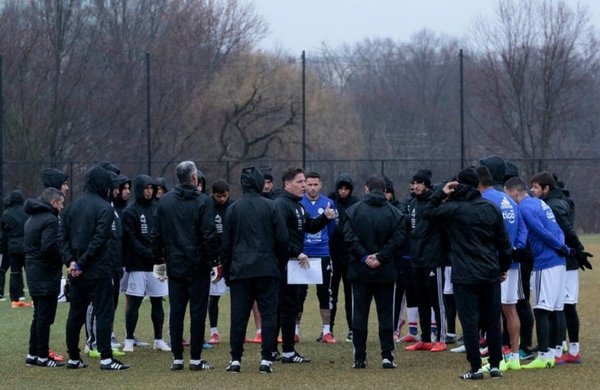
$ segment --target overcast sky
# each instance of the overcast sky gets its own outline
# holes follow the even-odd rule
[[[291,53],[300,53],[305,50],[309,53],[320,48],[321,42],[325,42],[333,48],[345,43],[356,43],[366,38],[387,37],[404,41],[424,27],[439,33],[443,33],[460,38],[464,36],[479,15],[493,16],[496,1],[492,0],[246,0],[255,4],[258,13],[264,17],[269,26],[269,35],[259,46],[264,49],[273,50],[279,48]],[[575,7],[578,3],[588,6],[592,23],[600,28],[600,0],[565,0]]]

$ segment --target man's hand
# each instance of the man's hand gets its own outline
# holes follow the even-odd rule
[[[576,253],[575,257],[578,262],[579,267],[580,267],[584,272],[586,268],[592,270],[592,266],[588,258],[590,258],[594,256],[592,254],[588,252],[583,251],[581,252]]]
[[[80,276],[82,272],[80,269],[80,268],[76,261],[72,261],[68,269],[68,272],[71,277],[76,278]]]
[[[330,207],[330,203],[328,202],[326,207],[323,213],[327,218],[327,219],[331,220],[335,218],[335,214],[336,216],[335,210]]]
[[[500,281],[503,282],[507,279],[507,272],[501,272],[500,277]]]
[[[166,280],[167,280],[166,264],[157,264],[153,266],[153,274],[158,280],[162,282]]]
[[[458,185],[459,184],[458,181],[450,181],[445,184],[443,188],[443,192],[447,195],[449,195],[455,191],[455,189]]]
[[[299,263],[301,267],[306,269],[310,268],[310,261],[307,255],[303,253],[301,253],[298,257]]]
[[[377,259],[376,254],[370,254],[372,255],[368,255],[366,260],[365,263],[369,268],[373,269],[377,268],[382,265],[381,264],[379,260]]]

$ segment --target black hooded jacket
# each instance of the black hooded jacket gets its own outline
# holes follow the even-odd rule
[[[82,272],[80,277],[86,280],[105,278],[112,278],[114,268],[112,256],[113,250],[111,245],[112,233],[112,225],[115,219],[114,210],[108,201],[108,196],[111,186],[111,177],[108,171],[98,166],[93,166],[87,173],[83,195],[69,206],[64,213],[61,226],[62,236],[61,251],[64,263],[68,267],[72,261],[76,261]]]
[[[152,272],[154,263],[152,233],[155,223],[155,215],[158,205],[154,200],[154,196],[157,188],[153,178],[147,175],[139,175],[134,180],[134,194],[135,200],[126,207],[122,214],[123,234],[123,264],[128,272],[137,271]],[[150,199],[144,199],[144,190],[147,185],[152,185],[153,189],[153,197]]]
[[[21,191],[15,190],[9,196],[9,203],[8,207],[4,212],[0,220],[0,244],[1,250],[4,255],[15,254],[22,255],[24,252],[23,244],[24,228],[25,223],[28,218],[23,205],[24,199]]]
[[[67,181],[68,176],[60,170],[53,168],[46,168],[42,173],[42,183],[45,188],[54,188],[58,190],[61,190],[63,184]]]
[[[230,198],[223,204],[218,203],[215,199],[213,195],[209,196],[210,204],[212,211],[214,215],[214,220],[217,238],[217,245],[220,250],[222,243],[222,239],[224,231],[224,223],[226,216],[226,212],[229,206],[231,206],[234,202]],[[211,260],[212,266],[216,266],[222,263],[218,258]]]
[[[335,185],[335,191],[330,193],[328,197],[334,201],[335,207],[337,213],[336,218],[336,227],[330,239],[330,251],[333,261],[347,264],[349,254],[344,241],[344,235],[342,227],[344,221],[346,217],[346,210],[359,201],[357,197],[352,195],[354,185],[350,174],[346,173],[342,173],[336,178]],[[338,191],[343,185],[350,189],[350,195],[346,198],[340,198]]]
[[[448,256],[452,266],[452,283],[470,284],[498,282],[500,277],[500,273],[508,270],[511,264],[511,246],[500,211],[494,204],[482,198],[480,193],[476,188],[460,184],[452,195],[449,201],[442,203],[446,196],[441,187],[433,192],[423,210],[423,218],[442,226],[448,238],[449,252]]]
[[[408,218],[406,219],[408,235],[408,252],[410,255],[413,266],[420,268],[432,269],[440,265],[438,264],[432,265],[422,257],[421,244],[424,240],[431,237],[430,233],[433,228],[430,225],[430,221],[423,218],[423,210],[431,194],[431,190],[427,190],[426,192],[420,195],[415,195],[408,204]]]
[[[565,236],[565,243],[568,247],[572,248],[578,252],[584,252],[584,247],[578,237],[573,225],[574,216],[572,210],[561,189],[556,187],[541,198],[552,210],[558,224]],[[566,258],[566,270],[576,270],[579,268],[578,261],[574,258],[570,256]]]
[[[30,296],[58,296],[60,289],[60,284],[62,273],[62,264],[59,245],[60,242],[58,212],[52,205],[37,198],[31,198],[26,201],[25,210],[30,216],[25,225],[24,246],[25,250],[27,282]]]
[[[282,217],[277,211],[274,201],[266,198],[261,195],[264,179],[262,173],[254,167],[242,169],[241,184],[243,193],[242,197],[227,208],[223,233],[221,258],[224,276],[229,280],[236,280],[263,277],[280,278],[279,259],[287,256],[288,232]]]
[[[403,215],[393,206],[388,202],[383,192],[379,191],[373,191],[365,195],[365,199],[350,207],[347,211],[347,217],[343,225],[345,242],[350,251],[350,261],[348,267],[348,278],[351,282],[372,283],[395,283],[397,276],[395,260],[399,255],[400,251],[406,240],[406,226]],[[373,269],[367,266],[364,261],[369,254],[375,254],[381,265]]]
[[[188,279],[193,279],[204,274],[210,274],[211,266],[211,260],[217,256],[216,233],[214,222],[214,215],[210,208],[208,196],[197,191],[194,186],[187,184],[179,184],[171,191],[163,195],[158,203],[153,233],[154,255],[157,263],[166,262],[169,278]]]

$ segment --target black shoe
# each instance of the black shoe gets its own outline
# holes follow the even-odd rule
[[[281,358],[281,362],[284,363],[310,363],[311,359],[302,356],[296,352],[295,351],[293,356],[289,357],[282,356]]]
[[[234,373],[239,373],[241,369],[241,365],[239,361],[231,361],[229,365],[226,370],[227,372]]]
[[[37,357],[26,357],[25,365],[26,364],[28,366],[36,366],[37,364]]]
[[[366,367],[366,362],[361,360],[356,360],[358,361],[355,361],[352,367],[355,369],[365,369]]]
[[[350,331],[348,333],[345,341],[348,342],[352,342],[353,340],[353,333],[354,332]]]
[[[208,362],[204,360],[199,360],[201,361],[197,364],[193,364],[191,363],[190,362],[189,369],[193,371],[197,371],[208,370],[213,369],[213,365],[212,367]]]
[[[397,364],[392,360],[386,358],[382,360],[382,368],[387,369],[393,369],[397,368]]]
[[[273,352],[272,353],[272,359],[270,360],[275,361],[280,361],[281,359],[281,354],[277,351]]]
[[[261,364],[259,367],[259,372],[263,374],[268,374],[273,373],[272,366],[271,364]]]
[[[179,371],[183,370],[184,366],[182,363],[173,363],[170,369],[173,371]]]
[[[65,366],[65,363],[63,362],[59,362],[51,358],[47,358],[47,360],[42,362],[38,357],[36,364],[37,362],[37,366],[44,367],[61,367]]]
[[[501,378],[503,375],[501,371],[500,371],[498,367],[492,367],[494,368],[490,368],[489,373],[491,378]]]
[[[316,340],[316,342],[322,342],[323,334],[322,332]]]
[[[101,370],[124,370],[129,368],[131,367],[127,365],[118,360],[113,358],[111,362],[106,364],[101,364],[100,366]]]
[[[80,369],[85,368],[88,366],[81,360],[77,360],[75,361],[69,360],[66,366],[67,369]]]
[[[479,370],[475,372],[471,370],[468,371],[462,375],[459,376],[460,379],[467,380],[480,380],[484,379],[484,374],[482,369],[479,369]]]
[[[456,344],[457,341],[455,336],[446,336],[446,340],[445,343],[448,344]]]

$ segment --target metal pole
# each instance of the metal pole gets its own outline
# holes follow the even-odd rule
[[[4,186],[3,177],[3,168],[4,164],[3,155],[3,151],[4,113],[3,88],[3,57],[0,53],[0,201],[3,197],[3,184]],[[0,211],[4,207],[0,205]]]
[[[147,51],[146,56],[146,68],[147,94],[146,98],[147,102],[146,124],[147,138],[147,169],[148,175],[152,176],[151,169],[151,93],[150,70],[150,55]]]
[[[302,54],[302,167],[305,168],[306,166],[306,76],[305,72],[306,68],[306,61],[305,52],[303,49]]]
[[[464,119],[464,80],[463,57],[463,50],[461,49],[459,50],[460,86],[460,137],[461,169],[464,169],[465,165],[465,142]]]

